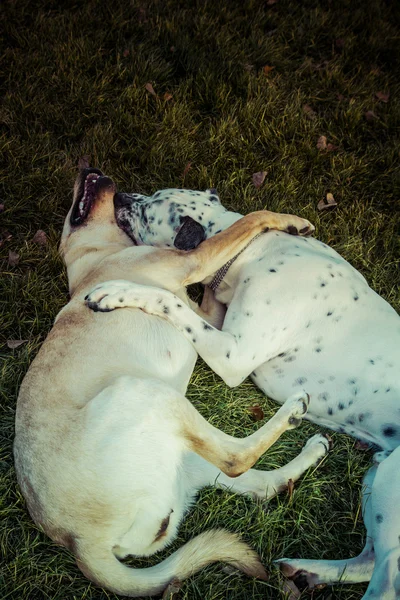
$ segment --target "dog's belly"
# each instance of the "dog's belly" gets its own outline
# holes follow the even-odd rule
[[[352,368],[335,369],[331,361],[331,369],[317,368],[310,368],[309,363],[300,361],[297,369],[291,366],[281,374],[277,374],[281,369],[272,361],[255,370],[252,376],[253,381],[271,398],[282,404],[297,389],[303,389],[309,393],[311,398],[309,409],[306,418],[313,422],[337,431],[349,434],[356,438],[375,444],[384,449],[393,449],[400,444],[400,388],[395,379],[389,377],[375,381],[369,380],[365,372]],[[330,359],[327,352],[327,359],[333,361],[337,355],[333,354]],[[311,352],[303,357],[312,359]]]
[[[400,444],[400,318],[388,303],[369,288],[364,278],[333,250],[315,240],[299,240],[286,236],[273,245],[274,251],[262,254],[243,269],[225,320],[224,329],[240,334],[247,350],[264,358],[253,374],[253,381],[269,396],[282,403],[298,388],[306,390],[311,396],[308,418],[315,422],[389,449]]]
[[[197,356],[193,348],[175,328],[164,321],[135,309],[127,309],[104,314],[79,309],[63,311],[30,368],[21,386],[17,407],[14,452],[18,478],[34,520],[42,526],[52,538],[66,545],[66,531],[73,531],[86,504],[91,505],[114,491],[109,487],[112,476],[125,485],[124,492],[116,495],[114,506],[122,502],[121,515],[128,503],[138,470],[136,463],[137,455],[146,455],[149,446],[154,454],[166,436],[162,431],[164,410],[168,413],[168,398],[179,392],[185,393]],[[161,422],[154,443],[147,442],[140,425],[153,418]],[[156,476],[163,455],[171,456],[173,438],[166,451],[158,449],[159,460],[154,463],[155,475],[148,468],[145,473],[147,480]],[[104,406],[96,421],[96,409],[103,398]],[[114,498],[103,502],[108,511]],[[103,447],[104,460],[98,464],[100,451]],[[161,476],[166,477],[167,471],[161,469]],[[111,460],[112,466],[108,472],[106,467]],[[104,520],[110,518],[106,510]],[[85,493],[91,502],[84,500]],[[129,379],[129,386],[123,383]]]

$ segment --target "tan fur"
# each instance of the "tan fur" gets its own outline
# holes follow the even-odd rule
[[[84,297],[93,286],[105,280],[117,278],[170,289],[185,302],[189,302],[184,286],[210,275],[241,250],[258,233],[269,227],[287,227],[290,218],[265,211],[251,214],[191,252],[135,247],[115,223],[113,205],[114,185],[111,181],[98,192],[89,216],[82,226],[70,226],[71,210],[65,222],[60,251],[67,266],[71,300],[61,311],[21,385],[16,414],[15,462],[18,480],[33,519],[53,539],[75,553],[79,567],[93,581],[118,593],[134,596],[159,592],[174,576],[183,579],[211,561],[224,560],[236,565],[248,574],[263,577],[265,573],[255,554],[234,536],[226,532],[210,532],[197,537],[160,564],[150,569],[131,569],[118,561],[112,549],[143,540],[132,533],[146,520],[136,515],[149,514],[148,535],[140,552],[146,555],[157,551],[172,539],[184,510],[173,512],[166,532],[157,539],[157,531],[172,507],[159,496],[142,500],[151,483],[137,466],[156,450],[154,441],[136,448],[134,433],[140,425],[152,441],[151,420],[169,452],[186,453],[190,447],[232,476],[248,469],[272,441],[265,430],[245,440],[236,440],[211,427],[185,399],[184,394],[196,357],[189,343],[167,322],[134,309],[113,312],[107,315],[92,312],[84,305]],[[162,447],[150,465],[164,459]],[[213,310],[205,305],[204,317]]]

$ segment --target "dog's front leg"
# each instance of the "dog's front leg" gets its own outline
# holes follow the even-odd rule
[[[213,274],[225,264],[246,248],[250,241],[256,236],[271,229],[284,231],[292,235],[310,236],[316,228],[307,220],[296,215],[275,213],[264,210],[248,214],[236,222],[224,231],[204,241],[196,248],[189,252],[182,252],[178,255],[182,261],[180,286],[184,286],[202,281]]]
[[[210,368],[222,378],[228,386],[233,387],[240,384],[251,372],[268,359],[267,351],[264,347],[249,353],[248,342],[238,333],[231,333],[225,330],[220,331],[208,323],[193,311],[179,298],[170,292],[150,286],[145,286],[125,281],[110,281],[99,285],[87,295],[86,300],[89,307],[96,311],[106,312],[116,308],[129,307],[139,308],[148,313],[159,316],[167,320],[183,333]]]

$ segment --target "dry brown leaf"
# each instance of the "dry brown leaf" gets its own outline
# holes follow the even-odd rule
[[[321,151],[326,150],[327,146],[327,140],[326,136],[320,136],[317,142],[316,147]]]
[[[78,168],[81,170],[85,169],[90,167],[90,156],[88,155],[84,155],[78,159]]]
[[[340,102],[341,101],[345,100],[345,96],[342,94],[337,94],[337,98]]]
[[[262,407],[258,405],[254,405],[248,409],[255,421],[260,421],[264,419],[264,413]]]
[[[188,162],[183,172],[183,180],[191,168],[191,162]]]
[[[35,234],[32,240],[35,244],[42,246],[46,246],[47,244],[47,237],[46,233],[42,230],[38,230]]]
[[[318,203],[317,208],[319,211],[328,210],[335,208],[337,206],[337,202],[336,202],[332,193],[327,193],[326,198],[325,200],[322,200]]]
[[[338,49],[343,49],[345,45],[345,40],[343,38],[339,38],[335,40],[335,44]]]
[[[252,176],[252,180],[254,185],[257,189],[261,187],[262,183],[263,184],[267,174],[267,172],[263,171],[262,172],[258,172],[253,174]]]
[[[12,238],[12,234],[10,232],[6,231],[2,231],[0,234],[0,247],[6,242],[10,240]]]
[[[311,120],[315,119],[317,116],[316,112],[314,111],[310,105],[306,104],[303,107],[303,111],[307,117]]]
[[[163,595],[162,596],[162,600],[174,600],[174,599],[181,588],[181,582],[177,579],[173,579],[168,585],[164,591]]]
[[[145,85],[145,89],[151,94],[156,97],[157,97],[157,94],[155,92],[153,87],[151,83],[146,83]]]
[[[24,340],[7,340],[6,345],[7,343],[7,347],[11,349],[16,349],[16,348],[29,341],[26,339]]]
[[[366,451],[370,449],[370,445],[367,443],[366,443],[359,440],[355,442],[354,448],[358,450]]]
[[[289,479],[288,482],[288,488],[287,486],[288,491],[289,499],[291,499],[293,494],[294,488],[294,481],[291,479]]]
[[[264,75],[268,76],[270,72],[274,70],[276,68],[273,66],[266,65],[263,67],[263,71]]]
[[[11,250],[9,251],[8,262],[9,266],[13,267],[17,265],[19,262],[19,254]]]
[[[377,115],[373,112],[375,111],[370,110],[366,112],[364,116],[367,121],[370,122],[374,121],[377,117]]]
[[[331,143],[327,143],[327,139],[326,136],[320,136],[316,145],[316,146],[320,151],[324,151],[329,152],[334,151],[338,149],[338,146],[335,145]]]
[[[123,56],[125,57],[129,56],[130,52],[129,49],[125,49],[123,52]]]
[[[388,103],[390,95],[390,92],[384,93],[380,91],[375,94],[375,95],[378,99],[379,100],[385,103]]]
[[[283,588],[282,591],[286,594],[288,595],[286,600],[297,600],[301,597],[301,593],[300,591],[294,583],[294,582],[289,580],[285,580],[283,584]]]
[[[4,212],[5,208],[5,205],[4,204],[0,204],[0,213]]]
[[[267,6],[271,6],[277,3],[279,1],[277,0],[267,0],[266,4]]]
[[[173,97],[172,93],[166,92],[163,97],[164,101],[168,101],[172,99]]]

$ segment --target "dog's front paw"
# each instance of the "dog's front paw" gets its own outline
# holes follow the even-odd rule
[[[303,417],[307,412],[310,400],[310,396],[304,391],[293,395],[287,399],[284,405],[288,412],[288,422],[289,426],[288,429],[293,429],[299,426],[301,422]]]
[[[113,281],[107,281],[97,286],[89,292],[85,298],[85,302],[88,307],[94,311],[108,312],[113,310],[116,308],[131,306],[128,296],[131,295],[135,288],[135,284],[128,281],[120,280]]]
[[[314,225],[311,224],[308,220],[294,215],[290,215],[292,222],[290,222],[285,231],[291,235],[310,236],[314,233],[315,229]]]

